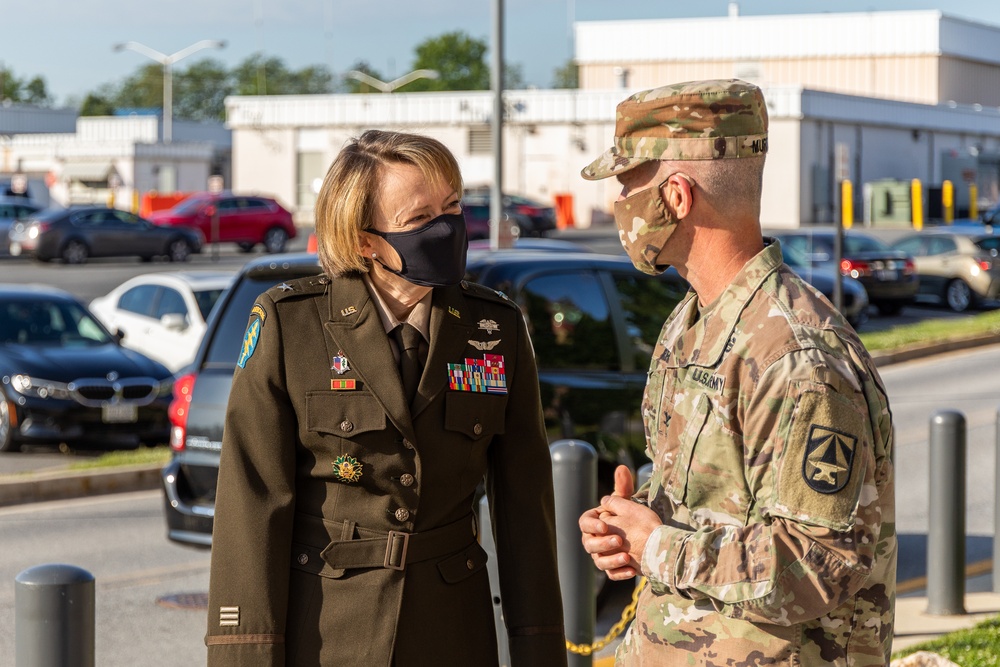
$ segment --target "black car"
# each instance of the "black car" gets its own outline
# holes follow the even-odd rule
[[[169,439],[168,409],[173,382],[169,369],[136,352],[124,348],[74,296],[57,289],[38,286],[0,285],[0,452],[18,451],[23,443],[59,443],[121,447],[162,444]]]
[[[814,267],[804,256],[790,248],[782,246],[783,261],[798,275],[817,289],[832,303],[834,302],[835,281],[838,273],[831,265]],[[859,281],[848,276],[840,275],[842,293],[841,312],[847,320],[856,330],[868,321],[869,298],[863,286]]]
[[[137,256],[146,261],[158,256],[164,256],[175,262],[187,261],[191,254],[200,252],[204,241],[203,235],[196,229],[184,227],[160,227],[129,212],[107,207],[89,206],[46,210],[13,224],[8,235],[10,255],[26,254],[44,262],[58,258],[69,264],[82,264],[90,257],[108,257]]]
[[[505,195],[503,211],[507,218],[516,223],[519,236],[542,237],[557,228],[555,208],[525,197],[514,195]],[[466,191],[461,202],[466,216],[471,238],[481,238],[488,237],[488,226],[491,202],[489,193],[480,190]],[[484,235],[480,230],[487,229]]]
[[[540,390],[549,441],[567,438],[586,440],[599,450],[599,491],[610,493],[614,467],[619,463],[636,466],[645,462],[645,440],[640,404],[653,347],[665,319],[688,290],[688,284],[672,270],[656,278],[638,272],[627,257],[585,253],[505,250],[504,252],[470,251],[467,278],[506,293],[525,312],[539,370]],[[169,538],[190,545],[210,546],[218,467],[225,414],[233,374],[250,311],[257,296],[276,284],[298,277],[316,275],[320,271],[315,255],[304,254],[262,259],[249,263],[219,300],[192,367],[177,379],[171,410],[173,460],[162,470]]]
[[[847,229],[844,234],[842,257],[839,267],[842,275],[856,279],[864,286],[870,301],[882,315],[892,315],[914,302],[919,285],[919,281],[913,258],[904,252],[890,248],[885,242],[871,235]],[[835,242],[835,230],[831,229],[816,230],[799,230],[772,234],[783,246],[808,259],[812,267],[833,270],[836,263],[834,246]]]

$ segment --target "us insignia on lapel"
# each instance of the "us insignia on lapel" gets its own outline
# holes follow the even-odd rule
[[[449,306],[448,309],[449,314],[453,315],[455,317],[460,319],[461,317],[460,312],[456,309],[453,307]]]
[[[491,350],[498,345],[501,341],[501,339],[498,339],[494,341],[485,341],[469,340],[468,343],[478,350],[483,351],[487,351]]]
[[[345,308],[340,311],[341,316],[347,316],[356,313],[357,311],[356,307],[352,305]]]

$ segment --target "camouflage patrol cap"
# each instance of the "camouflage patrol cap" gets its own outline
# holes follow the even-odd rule
[[[736,79],[684,82],[637,93],[617,105],[614,146],[581,171],[586,180],[597,180],[617,175],[650,160],[704,160],[749,157],[766,154],[768,117],[763,94],[758,86]]]

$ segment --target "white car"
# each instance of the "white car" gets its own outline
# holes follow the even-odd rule
[[[234,274],[220,271],[176,271],[144,274],[128,280],[103,297],[91,301],[90,310],[109,330],[122,336],[122,345],[139,352],[163,364],[174,373],[192,361],[206,329],[206,320],[218,298],[233,280]]]

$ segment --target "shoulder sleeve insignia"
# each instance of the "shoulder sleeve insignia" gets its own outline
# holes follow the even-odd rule
[[[858,438],[829,427],[811,424],[803,460],[803,477],[809,486],[820,493],[828,494],[836,493],[845,487],[851,476],[852,466]]]
[[[258,342],[263,322],[261,318],[253,318],[245,334],[242,345],[240,357],[237,363],[240,368],[244,368],[247,362],[253,354]]]

